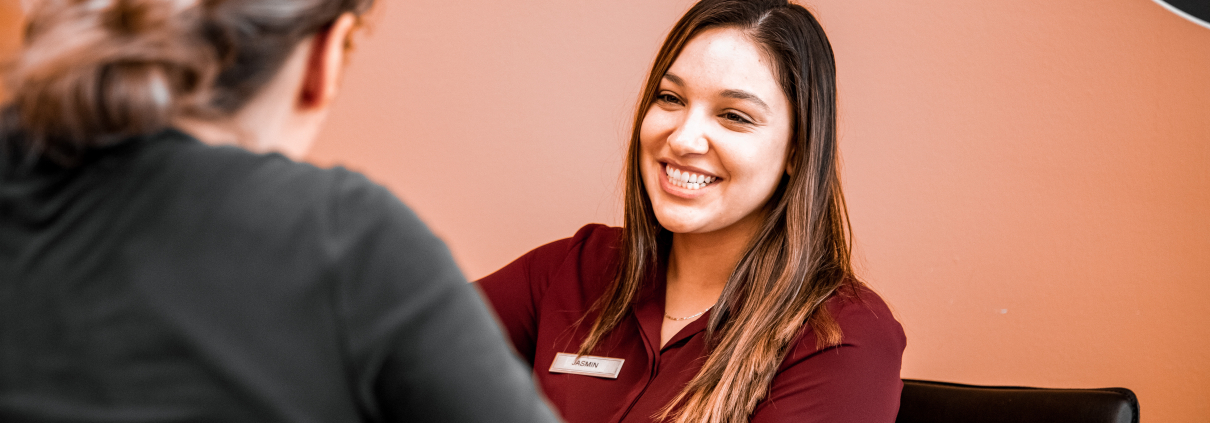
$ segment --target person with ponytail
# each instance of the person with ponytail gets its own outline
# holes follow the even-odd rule
[[[0,115],[0,422],[147,422],[556,422],[483,300],[456,267],[446,247],[391,192],[344,168],[322,169],[288,159],[302,155],[321,127],[336,94],[351,35],[373,0],[40,0],[31,2],[23,49],[3,73],[11,96]]]
[[[777,422],[894,422],[902,386],[899,374],[906,336],[884,301],[854,276],[850,255],[849,227],[839,176],[836,124],[836,71],[830,44],[819,23],[804,7],[782,0],[703,0],[692,7],[673,28],[658,53],[639,100],[624,171],[624,226],[587,225],[571,237],[539,247],[478,282],[551,401],[568,422],[772,423]]]

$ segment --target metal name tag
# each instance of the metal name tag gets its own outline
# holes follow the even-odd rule
[[[585,375],[612,379],[616,379],[625,360],[624,359],[582,355],[578,359],[575,354],[563,353],[558,353],[553,361],[549,371],[552,373],[563,373]]]

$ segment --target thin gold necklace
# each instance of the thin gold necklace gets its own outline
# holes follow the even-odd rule
[[[693,319],[698,317],[710,310],[714,306],[712,306],[700,312],[690,316],[684,317],[679,317],[681,318],[671,316],[665,313],[665,318],[675,321],[683,321]]]

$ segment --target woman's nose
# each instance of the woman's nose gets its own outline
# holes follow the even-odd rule
[[[683,119],[673,133],[669,136],[669,146],[674,154],[684,156],[684,155],[703,154],[707,152],[709,148],[709,144],[706,131],[708,122],[700,113],[693,113],[691,112]]]

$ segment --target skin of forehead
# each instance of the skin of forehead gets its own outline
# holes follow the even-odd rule
[[[759,107],[763,106],[769,114],[774,114],[774,105],[780,103],[783,110],[788,110],[789,102],[782,91],[776,71],[763,48],[757,44],[744,31],[731,27],[706,29],[689,40],[665,77],[685,88],[685,75],[678,74],[673,70],[686,65],[682,60],[691,51],[697,52],[696,56],[705,59],[695,65],[702,65],[694,71],[698,73],[704,72],[712,79],[717,80],[719,75],[727,75],[726,87],[718,87],[717,96],[744,99],[737,91],[754,95],[758,101],[751,102]],[[724,60],[711,60],[729,54],[738,54],[755,58],[763,70],[764,75],[757,76],[747,72],[741,73],[730,72],[731,68],[727,67]],[[742,79],[733,79],[737,75]]]

